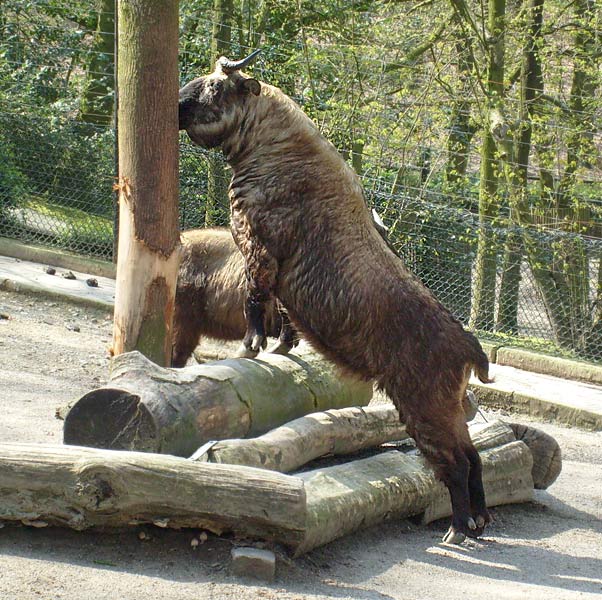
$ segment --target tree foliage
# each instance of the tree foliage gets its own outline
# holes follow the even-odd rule
[[[220,51],[237,58],[260,46],[264,50],[252,73],[293,96],[363,178],[367,201],[381,213],[399,250],[442,299],[464,320],[483,331],[551,337],[558,344],[582,355],[602,357],[601,225],[602,201],[600,56],[601,6],[593,0],[488,0],[416,0],[404,2],[389,0],[180,0],[180,78],[182,83],[210,69],[216,53],[216,31],[221,31]],[[0,6],[0,174],[0,200],[7,206],[25,195],[45,195],[60,203],[74,203],[76,198],[93,198],[88,210],[111,212],[112,136],[108,122],[84,123],[91,90],[102,100],[114,98],[107,79],[111,64],[98,64],[98,57],[110,57],[106,27],[107,0],[8,0]],[[206,196],[214,194],[216,169],[207,153],[182,145],[181,220],[185,226],[217,222]],[[542,325],[532,324],[526,313],[529,302],[542,304]]]

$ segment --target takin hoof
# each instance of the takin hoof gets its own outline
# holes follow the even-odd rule
[[[285,342],[278,340],[268,351],[269,353],[283,355],[287,355],[293,347],[291,345]]]
[[[243,343],[236,352],[234,356],[237,358],[255,358],[259,354],[259,350],[256,351],[249,348]]]
[[[465,541],[466,537],[477,538],[481,536],[487,521],[483,516],[479,515],[476,520],[471,517],[468,518],[465,525],[457,525],[453,523],[452,524],[442,539],[443,543],[458,545]]]

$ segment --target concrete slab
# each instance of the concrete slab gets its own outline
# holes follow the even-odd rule
[[[95,288],[88,286],[85,280],[93,276],[79,271],[72,271],[77,278],[73,280],[65,279],[60,275],[68,269],[57,268],[56,275],[49,275],[44,272],[45,266],[53,266],[8,257],[0,256],[0,289],[38,293],[52,297],[59,297],[83,304],[87,304],[107,308],[112,308],[114,303],[115,287],[115,281],[106,277],[94,276],[99,286]]]
[[[525,371],[508,366],[492,364],[489,370],[495,381],[491,384],[481,384],[476,378],[471,379],[471,385],[477,396],[479,403],[496,408],[504,408],[526,413],[538,418],[578,426],[586,429],[598,431],[602,430],[602,386],[559,378],[547,375]]]

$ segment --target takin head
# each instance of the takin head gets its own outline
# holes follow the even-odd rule
[[[246,58],[239,61],[232,61],[224,57],[218,59],[214,72],[209,75],[198,78],[190,82],[179,90],[179,130],[186,130],[193,142],[205,148],[213,148],[221,145],[237,128],[243,113],[240,109],[249,99],[259,95],[261,91],[261,83],[239,72],[251,63],[261,50],[257,50]]]

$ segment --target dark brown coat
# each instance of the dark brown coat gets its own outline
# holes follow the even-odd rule
[[[469,437],[462,406],[470,373],[474,369],[481,380],[488,381],[488,361],[479,344],[388,247],[373,226],[358,177],[298,106],[278,89],[249,78],[239,72],[222,69],[219,62],[214,73],[191,82],[180,91],[180,125],[195,143],[208,147],[221,145],[234,174],[230,188],[233,232],[251,277],[247,302],[260,318],[260,305],[274,294],[287,309],[293,323],[312,344],[344,369],[366,379],[375,379],[393,400],[414,439],[450,492],[453,509],[452,524],[444,540],[460,543],[465,535],[478,536],[490,518],[486,509],[479,457]]]

